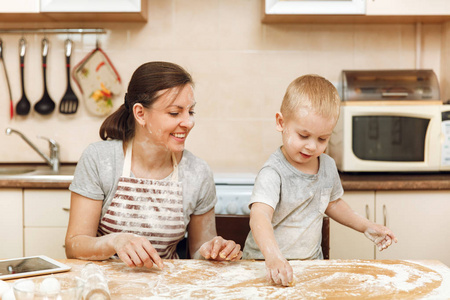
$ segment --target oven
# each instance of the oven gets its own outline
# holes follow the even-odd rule
[[[214,177],[216,189],[217,201],[215,208],[215,214],[217,234],[225,239],[232,240],[241,245],[241,249],[243,249],[247,237],[250,230],[249,219],[250,221],[250,210],[248,206],[251,196],[256,175],[251,173],[215,173]],[[329,221],[328,217],[324,217],[322,231],[322,248],[324,259],[329,259]],[[187,239],[186,237],[177,245],[177,252],[181,259],[189,257]]]
[[[215,208],[216,218],[216,224],[217,234],[223,238],[233,240],[243,248],[248,234],[250,230],[249,221],[250,210],[248,206],[252,192],[254,181],[257,175],[246,173],[238,173],[234,174],[215,174],[216,191],[218,200]],[[328,217],[324,217],[322,231],[322,248],[324,259],[329,259],[329,221]]]
[[[216,218],[216,226],[217,234],[223,238],[233,240],[243,248],[245,244],[245,241],[250,230],[249,219],[250,210],[248,206],[252,192],[254,182],[256,175],[249,173],[219,173],[214,175],[215,181],[217,198],[218,200],[215,208]]]

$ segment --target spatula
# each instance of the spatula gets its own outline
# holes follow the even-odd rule
[[[35,104],[34,108],[39,114],[46,115],[52,113],[55,107],[55,104],[48,93],[47,86],[46,72],[47,64],[46,66],[49,44],[48,40],[45,37],[42,41],[42,59],[43,73],[44,89],[44,93],[41,99]]]
[[[71,87],[70,80],[70,60],[72,49],[72,42],[69,38],[65,42],[66,63],[67,77],[67,89],[60,103],[59,108],[59,112],[63,114],[73,114],[77,111],[78,105],[78,99]]]

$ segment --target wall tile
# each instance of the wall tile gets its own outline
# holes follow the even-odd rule
[[[72,35],[74,46],[72,65],[77,64],[95,48],[97,41],[110,58],[122,78],[123,91],[114,101],[115,108],[120,106],[131,75],[138,66],[148,61],[163,60],[180,64],[191,73],[196,83],[196,125],[187,142],[187,148],[210,164],[214,171],[247,171],[256,172],[281,143],[280,133],[275,130],[275,114],[278,110],[288,84],[297,77],[309,73],[320,74],[336,84],[343,69],[372,69],[393,68],[414,69],[416,60],[416,24],[261,24],[261,1],[251,0],[153,0],[148,3],[148,23],[83,23],[82,27],[89,28],[103,27],[107,29],[106,35]],[[98,130],[104,119],[88,114],[82,95],[73,82],[74,90],[80,100],[79,111],[71,117],[56,112],[49,116],[41,116],[33,112],[28,116],[9,120],[9,100],[5,90],[4,76],[0,74],[0,128],[3,133],[7,126],[20,130],[46,152],[47,144],[35,137],[41,135],[53,138],[61,144],[63,162],[76,162],[87,145],[99,139]],[[449,65],[450,25],[422,24],[421,67],[434,69],[440,79],[444,97],[450,98],[447,86],[450,76]],[[67,35],[48,35],[51,42],[48,66],[49,93],[58,104],[66,88],[63,45]],[[40,50],[42,34],[25,34],[29,44],[26,60],[26,92],[33,104],[39,100],[43,92]],[[7,136],[0,132],[0,162],[39,162],[44,161],[17,136]],[[18,51],[19,34],[3,35],[4,55],[10,80],[15,105],[21,96]],[[38,24],[21,23],[22,28],[37,27],[80,27],[79,23]],[[17,24],[0,23],[0,28],[16,28]]]

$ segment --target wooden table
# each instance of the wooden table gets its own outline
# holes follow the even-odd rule
[[[333,297],[333,299],[387,299],[391,298],[408,299],[450,299],[450,269],[439,261],[371,260],[336,260],[294,261],[290,262],[294,270],[295,285],[291,287],[274,286],[267,282],[264,261],[243,260],[238,262],[218,262],[199,260],[165,260],[165,269],[128,268],[120,260],[109,260],[97,263],[105,273],[109,281],[109,288],[113,299],[187,299],[191,298],[226,299],[321,299]],[[87,262],[80,260],[61,260],[73,268],[70,272],[55,274],[56,277],[77,276]]]

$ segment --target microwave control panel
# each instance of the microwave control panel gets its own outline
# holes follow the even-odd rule
[[[447,166],[446,167],[450,166],[450,110],[446,110],[448,111],[442,111],[442,121],[441,125],[442,139],[441,160],[441,167]]]

